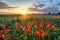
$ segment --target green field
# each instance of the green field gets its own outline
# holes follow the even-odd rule
[[[37,14],[39,15],[0,15],[0,40],[60,40],[60,15],[41,15]]]

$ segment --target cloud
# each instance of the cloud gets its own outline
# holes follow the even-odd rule
[[[37,8],[29,7],[28,10],[31,11],[35,11],[36,9]]]
[[[45,4],[39,4],[39,5],[37,6],[41,8],[45,6]]]
[[[47,13],[52,12],[50,13],[55,14],[59,12],[59,9],[57,7],[49,6],[51,7],[46,7],[46,8],[41,11],[43,11]]]
[[[48,14],[50,12],[53,14],[55,14],[59,12],[59,9],[57,7],[51,6],[47,6],[49,7],[45,7],[44,9],[38,9],[30,8],[31,10],[29,11],[35,11],[35,13],[39,12],[43,12],[44,14]]]
[[[43,3],[39,4],[33,4],[33,6],[42,8],[46,5],[45,4],[41,4]]]
[[[0,9],[12,8],[17,8],[15,7],[9,6],[8,4],[4,2],[0,2]]]
[[[58,5],[60,5],[60,3],[55,4]]]
[[[28,10],[36,11],[37,9],[41,9],[45,7],[47,5],[43,4],[33,4],[33,6],[28,8]]]

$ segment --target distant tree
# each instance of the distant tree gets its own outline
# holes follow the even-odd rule
[[[60,15],[60,12],[57,14]]]
[[[48,15],[51,15],[51,12],[49,12]]]

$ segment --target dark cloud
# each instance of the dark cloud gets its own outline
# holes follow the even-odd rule
[[[50,12],[53,14],[55,14],[59,12],[59,9],[57,7],[49,6],[47,7],[46,7],[43,9],[38,9],[30,8],[30,11],[40,12],[44,12],[44,14],[48,14]]]
[[[41,8],[45,6],[45,4],[39,4],[39,5],[37,6]]]
[[[53,1],[54,0],[50,0],[51,4]]]
[[[37,4],[33,4],[33,5],[36,9],[38,6]]]
[[[0,8],[5,8],[9,6],[5,3],[3,2],[2,2],[0,2]]]
[[[56,7],[50,6],[45,8],[41,11],[43,11],[47,13],[51,12],[53,14],[59,13],[59,9]]]
[[[33,11],[39,9],[37,8],[41,8],[45,7],[45,4],[33,4],[33,7],[28,8],[28,10],[32,10]]]
[[[10,7],[7,3],[3,2],[0,2],[0,9],[12,8],[17,8],[15,7]]]
[[[60,5],[60,3],[55,4],[58,5]]]
[[[45,4],[33,4],[33,6],[37,7],[35,8],[40,7],[41,8],[45,6]]]

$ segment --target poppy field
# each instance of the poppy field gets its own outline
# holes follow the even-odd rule
[[[47,16],[43,17],[39,16],[40,17],[35,16],[30,18],[31,19],[24,20],[20,20],[18,16],[17,19],[11,17],[11,19],[9,19],[10,17],[3,18],[1,15],[0,20],[0,40],[60,40],[60,18],[46,17]],[[1,19],[1,17],[2,17],[2,18]]]

